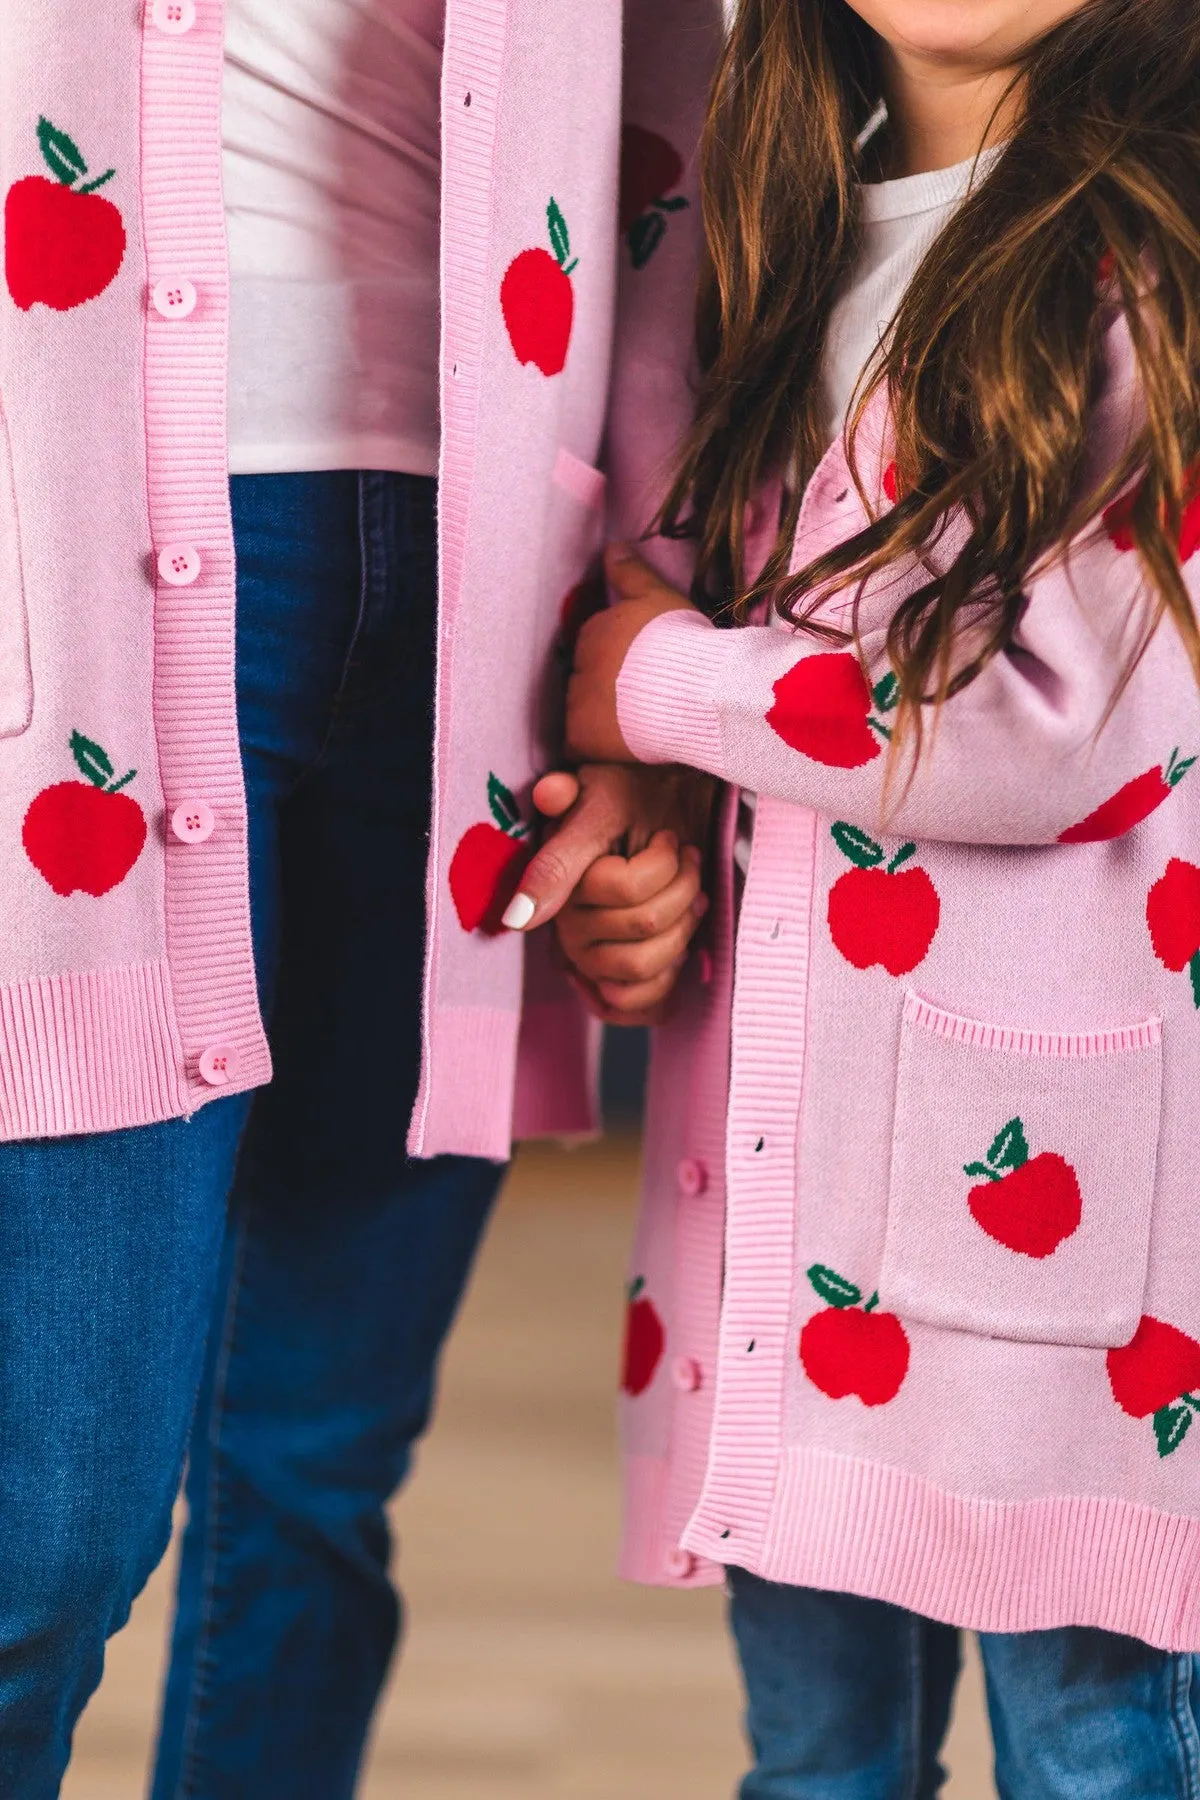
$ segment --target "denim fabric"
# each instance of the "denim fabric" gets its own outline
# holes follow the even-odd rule
[[[740,1787],[741,1800],[935,1800],[945,1780],[939,1759],[960,1666],[959,1632],[880,1601],[769,1583],[740,1569],[729,1570],[730,1615],[748,1697],[747,1726],[756,1765]],[[995,1779],[1000,1800],[1200,1800],[1200,1678],[1194,1657],[1159,1651],[1135,1640],[1083,1627],[1021,1634],[985,1634],[980,1637],[995,1750]]]
[[[5,1800],[48,1800],[58,1792],[74,1722],[101,1673],[103,1647],[165,1548],[198,1386],[178,1613],[154,1796],[334,1800],[351,1793],[368,1721],[397,1633],[383,1504],[402,1478],[429,1411],[435,1364],[502,1171],[457,1157],[412,1165],[403,1142],[418,1069],[435,619],[434,484],[419,477],[340,473],[236,477],[232,484],[238,561],[238,703],[248,797],[255,949],[278,1075],[271,1089],[212,1103],[193,1120],[101,1136],[0,1146],[0,1791]]]

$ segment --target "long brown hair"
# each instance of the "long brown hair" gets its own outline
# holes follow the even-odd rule
[[[803,488],[825,447],[818,375],[832,304],[859,247],[859,138],[882,93],[875,37],[844,0],[742,0],[710,101],[703,148],[703,198],[708,254],[698,311],[699,408],[660,527],[698,539],[697,593],[713,611],[730,602],[740,614],[766,593],[792,622],[833,635],[811,617],[823,600],[901,558],[925,555],[925,578],[893,616],[887,647],[901,687],[900,725],[920,736],[920,704],[958,692],[1013,636],[1029,571],[1070,540],[1140,472],[1131,530],[1149,578],[1144,640],[1165,611],[1173,617],[1200,677],[1200,632],[1180,571],[1178,532],[1200,454],[1200,4],[1195,0],[1093,0],[1035,44],[1023,63],[1020,113],[1005,147],[930,250],[862,387],[848,430],[850,447],[874,389],[887,384],[902,498],[843,546],[789,577],[786,572]],[[1145,425],[1117,462],[1099,475],[1085,467],[1089,419],[1102,373],[1103,330],[1115,304],[1127,314],[1144,394]],[[786,492],[775,550],[754,589],[745,592],[743,514],[761,482],[782,472]],[[952,510],[966,521],[941,559],[927,554]],[[962,649],[969,601],[972,633]]]

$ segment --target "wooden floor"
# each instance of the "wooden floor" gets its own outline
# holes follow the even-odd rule
[[[620,1585],[612,1577],[618,1488],[612,1417],[625,1255],[632,1215],[636,1152],[630,1142],[569,1153],[541,1148],[524,1153],[511,1179],[447,1361],[439,1418],[410,1489],[396,1505],[398,1570],[409,1604],[409,1637],[380,1716],[362,1792],[364,1800],[729,1800],[743,1766],[737,1683],[723,1632],[720,1594],[668,1594]],[[144,1784],[170,1592],[170,1569],[164,1565],[141,1600],[127,1629],[112,1645],[106,1681],[82,1722],[65,1793],[69,1800],[136,1800]],[[972,1664],[963,1687],[949,1753],[948,1800],[986,1800],[993,1794],[977,1673]]]

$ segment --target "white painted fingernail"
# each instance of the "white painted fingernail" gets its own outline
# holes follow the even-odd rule
[[[536,903],[528,894],[518,893],[510,903],[502,917],[502,923],[505,928],[512,931],[524,930],[532,920],[536,911]]]

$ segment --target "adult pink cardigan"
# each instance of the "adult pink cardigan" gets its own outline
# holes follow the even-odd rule
[[[630,1484],[623,1567],[639,1579],[704,1583],[730,1561],[774,1580],[872,1595],[963,1626],[1002,1632],[1090,1624],[1175,1649],[1200,1650],[1200,1428],[1200,1227],[1200,767],[1200,692],[1175,626],[1160,625],[1107,716],[1145,617],[1126,494],[1056,562],[1032,575],[1012,647],[943,708],[913,779],[888,781],[887,740],[895,703],[883,643],[897,601],[924,577],[908,563],[868,583],[859,613],[866,673],[850,650],[764,626],[719,630],[696,613],[664,614],[636,639],[618,682],[622,732],[643,761],[684,761],[759,794],[753,849],[735,938],[726,883],[710,957],[700,962],[655,1055],[645,1209],[635,1255],[625,1387]],[[794,552],[798,567],[860,529],[869,515],[837,443],[807,489]],[[1127,327],[1111,321],[1093,435],[1095,468],[1108,465],[1139,413]],[[885,401],[869,415],[858,464],[869,506],[888,507],[897,496]],[[1200,599],[1200,500],[1185,517],[1180,548],[1193,605]]]
[[[234,701],[234,576],[225,437],[228,288],[220,145],[223,7],[215,0],[0,0],[0,164],[5,270],[0,306],[0,1138],[81,1133],[189,1115],[210,1098],[265,1082],[271,1072],[252,966],[243,792]],[[639,530],[688,405],[689,325],[700,228],[692,157],[721,26],[717,0],[448,0],[443,90],[444,188],[439,670],[423,1077],[411,1134],[414,1152],[506,1156],[514,1133],[579,1130],[592,1123],[591,1034],[539,946],[531,952],[520,1053],[525,943],[490,931],[503,882],[514,870],[532,777],[554,757],[545,693],[563,605],[611,527]],[[623,94],[627,157],[618,199]]]

